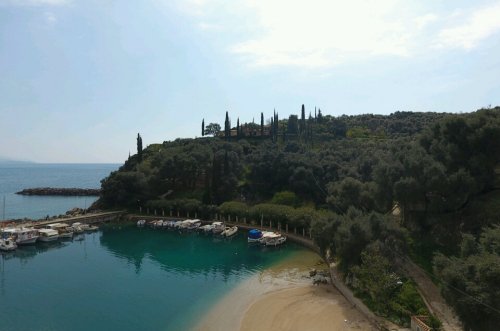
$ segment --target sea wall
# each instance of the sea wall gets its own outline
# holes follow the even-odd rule
[[[55,188],[46,187],[42,188],[31,188],[23,189],[22,191],[16,192],[16,194],[23,195],[48,196],[99,196],[101,191],[100,189],[93,189],[71,188]]]

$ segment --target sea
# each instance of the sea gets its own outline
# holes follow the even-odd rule
[[[15,193],[27,188],[44,187],[69,188],[100,188],[100,181],[119,168],[120,164],[49,164],[28,163],[24,164],[0,164],[0,220],[23,219],[23,218],[38,219],[62,214],[73,208],[88,208],[98,197],[34,196],[23,196]]]
[[[0,252],[0,331],[13,331],[36,330],[44,331],[89,330],[119,330],[123,331],[154,330],[174,331],[191,330],[196,326],[217,302],[245,280],[280,262],[304,251],[302,247],[292,243],[275,248],[248,245],[245,232],[241,231],[234,238],[224,239],[193,232],[185,233],[174,231],[138,227],[132,222],[117,222],[112,224],[102,225],[97,232],[78,235],[70,240],[36,244],[31,246],[20,246],[14,252]],[[99,181],[118,166],[115,165],[38,165],[34,167],[4,168],[0,169],[3,194],[10,200],[7,211],[9,216],[17,218],[59,214],[70,208],[90,204],[91,200],[54,197],[44,197],[39,200],[35,197],[16,197],[11,193],[26,187],[51,186],[99,188]],[[13,207],[19,211],[9,211]]]

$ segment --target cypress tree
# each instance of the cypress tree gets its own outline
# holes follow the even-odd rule
[[[225,135],[226,139],[229,139],[230,137],[230,124],[228,115],[228,111],[226,111],[225,128]]]
[[[142,139],[139,133],[138,132],[137,139],[137,149],[138,161],[139,163],[142,162],[142,154],[143,150]]]
[[[302,135],[306,134],[305,125],[305,108],[304,104],[302,104],[301,113],[301,118],[299,127],[299,131],[301,135]]]
[[[274,143],[275,139],[274,141],[274,119],[272,116],[270,124],[270,133],[271,139]]]
[[[264,116],[262,111],[261,114],[261,137],[264,136]]]
[[[321,111],[321,109],[318,109],[317,122],[320,123],[322,122],[322,116],[323,118]]]
[[[239,118],[238,116],[237,123],[237,136],[239,139],[240,135],[240,127]]]
[[[202,121],[202,138],[205,134],[205,129],[204,118]]]

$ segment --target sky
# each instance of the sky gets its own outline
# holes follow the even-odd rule
[[[469,112],[484,107],[500,105],[500,1],[426,0],[230,0],[120,0],[0,0],[0,157],[9,159],[69,163],[120,163],[136,151],[136,135],[140,132],[144,145],[201,135],[201,121],[223,124],[226,110],[235,124],[237,117],[242,122],[259,121],[261,112],[269,119],[276,108],[281,117],[300,113],[301,105],[309,112],[319,107],[324,115],[387,114],[397,111]]]

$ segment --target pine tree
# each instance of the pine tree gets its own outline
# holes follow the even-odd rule
[[[202,121],[202,138],[205,134],[205,127],[204,118]]]

